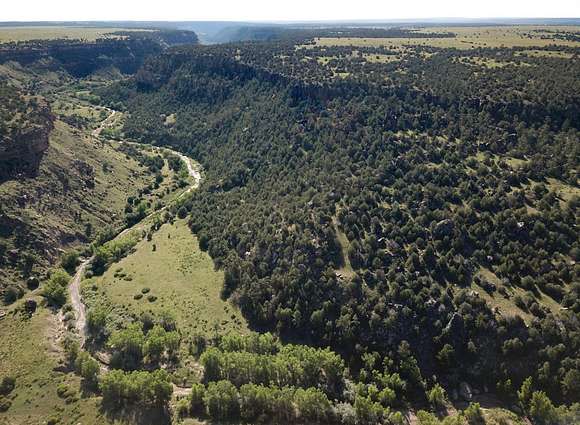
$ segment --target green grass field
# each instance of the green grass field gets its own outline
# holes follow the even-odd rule
[[[171,310],[176,316],[179,329],[185,334],[199,333],[211,336],[216,331],[223,333],[230,331],[247,333],[247,326],[238,309],[220,298],[220,292],[223,282],[223,272],[214,270],[213,262],[208,255],[199,249],[196,237],[192,235],[185,221],[177,221],[173,224],[165,224],[153,236],[151,241],[143,240],[137,244],[134,252],[117,263],[112,265],[104,275],[94,281],[107,300],[114,306],[121,306],[125,313],[138,315],[143,312],[149,311],[154,314],[164,310]],[[158,298],[153,302],[148,300],[149,295]],[[142,294],[144,288],[150,289],[146,294]],[[144,295],[139,299],[133,298],[138,294]]]
[[[12,404],[8,411],[0,414],[0,423],[4,425],[28,424],[33,425],[46,423],[51,418],[59,419],[63,423],[71,423],[96,424],[103,423],[96,408],[96,398],[86,392],[83,399],[80,379],[61,368],[62,351],[59,344],[58,318],[45,308],[41,308],[30,318],[19,313],[10,314],[0,321],[0,376],[12,376],[16,378],[16,388],[11,394]],[[57,387],[62,384],[66,385],[70,390],[72,398],[68,401],[57,394]],[[77,400],[71,404],[70,400]]]
[[[104,409],[101,403],[101,397],[96,395],[93,390],[83,385],[80,378],[66,368],[63,362],[63,352],[60,344],[62,332],[58,317],[44,307],[40,307],[30,318],[19,313],[14,314],[10,313],[0,321],[0,379],[4,376],[12,376],[16,378],[16,386],[10,397],[12,404],[6,412],[0,412],[0,425],[33,425],[46,424],[48,420],[53,419],[60,425],[99,425],[108,424],[123,425],[144,423],[167,424],[167,417],[158,409],[121,409],[114,412]],[[67,389],[67,396],[59,396],[59,386]],[[23,303],[19,302],[12,310]]]
[[[516,305],[513,298],[517,296],[524,297],[531,292],[515,286],[511,287],[505,286],[497,276],[491,271],[485,268],[481,268],[478,273],[479,276],[496,285],[497,288],[503,288],[507,291],[508,299],[497,291],[491,294],[489,294],[480,287],[475,284],[471,284],[471,289],[478,293],[480,297],[484,299],[492,308],[498,308],[502,316],[521,316],[524,321],[528,323],[532,321],[534,317],[531,313],[523,310]],[[540,305],[549,309],[552,313],[557,314],[560,310],[560,305],[551,297],[538,290],[538,295],[535,299]]]

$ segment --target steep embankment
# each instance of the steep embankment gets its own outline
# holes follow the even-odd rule
[[[0,81],[0,183],[8,179],[23,175],[34,176],[38,170],[40,162],[49,145],[49,136],[54,126],[54,116],[48,103],[41,97],[27,95],[17,88],[9,86],[6,82]]]

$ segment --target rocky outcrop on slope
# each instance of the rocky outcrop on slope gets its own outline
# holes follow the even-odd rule
[[[42,158],[49,145],[49,137],[54,125],[54,117],[48,104],[42,99],[26,96],[16,89],[0,83],[0,182],[21,176],[35,176]]]

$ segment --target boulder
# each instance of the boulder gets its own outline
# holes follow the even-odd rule
[[[466,401],[471,401],[473,397],[473,392],[469,384],[465,382],[461,382],[459,388],[459,394],[462,399]]]

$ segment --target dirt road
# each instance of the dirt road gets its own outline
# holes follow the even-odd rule
[[[104,129],[113,125],[115,120],[115,117],[118,113],[118,111],[113,111],[107,108],[106,109],[112,112],[111,113],[105,120],[104,119],[101,123],[97,128],[92,131],[91,135],[98,138]]]
[[[74,276],[69,285],[69,292],[76,319],[76,327],[80,340],[80,346],[83,347],[85,343],[87,334],[86,321],[86,309],[82,301],[80,293],[80,283],[83,275],[86,268],[93,258],[92,257],[83,261],[78,267]],[[199,187],[201,180],[201,173],[198,167],[195,166],[192,159],[180,153],[167,148],[162,148],[164,149],[179,157],[185,164],[187,168],[189,176],[193,179],[193,183],[175,199],[179,199]],[[144,226],[142,223],[153,216],[162,212],[167,209],[168,205],[166,205],[158,210],[153,212],[132,227],[124,230],[117,235],[117,238],[123,236],[132,230],[137,230]],[[93,137],[99,137],[102,130],[113,122],[115,116],[118,111],[112,111],[110,115],[103,121],[99,127],[92,132]],[[157,151],[162,149],[156,147]]]
[[[72,305],[75,312],[76,320],[76,327],[79,337],[80,346],[83,347],[86,340],[86,335],[87,331],[86,326],[86,309],[82,301],[80,293],[80,283],[85,270],[88,264],[92,261],[92,257],[85,260],[79,265],[75,274],[69,286],[69,291]]]

